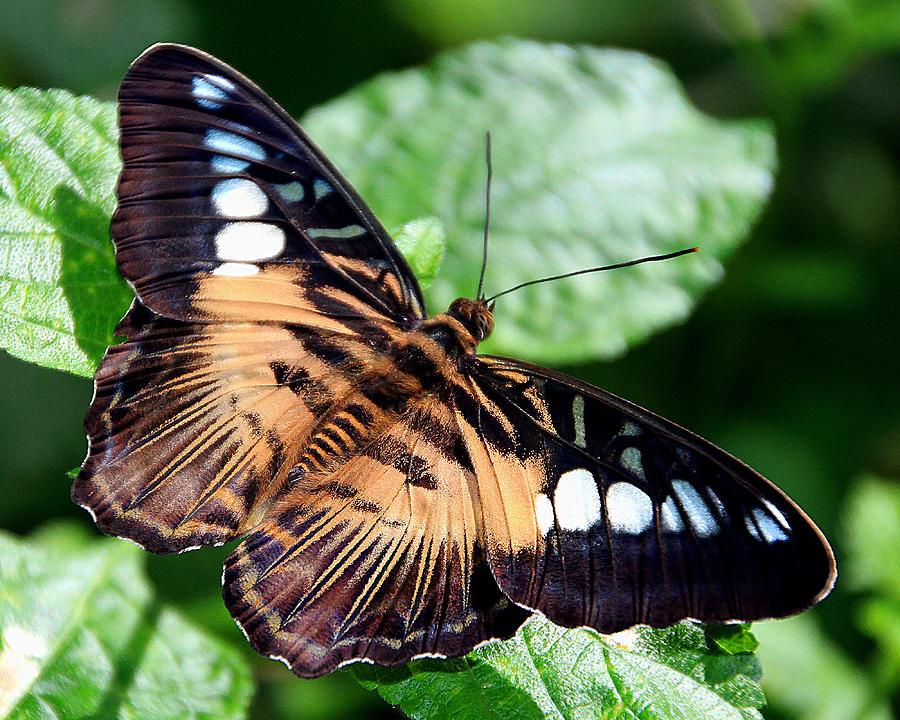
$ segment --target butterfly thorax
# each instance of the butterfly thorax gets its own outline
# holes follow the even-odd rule
[[[313,472],[333,472],[386,428],[397,422],[411,401],[426,395],[443,394],[451,387],[463,384],[461,374],[467,374],[460,364],[474,356],[478,343],[490,334],[494,324],[491,311],[485,302],[461,298],[453,302],[447,312],[421,322],[406,331],[389,331],[364,349],[352,342],[342,349],[340,339],[318,339],[319,351],[324,357],[346,358],[336,367],[346,375],[354,389],[345,401],[359,415],[367,419],[349,436],[344,426],[355,423],[345,410],[333,417],[328,412],[312,434],[297,466],[304,471],[295,477]]]

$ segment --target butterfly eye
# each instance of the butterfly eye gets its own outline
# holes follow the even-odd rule
[[[492,315],[488,309],[482,306],[478,306],[476,310],[475,320],[479,333],[478,341],[482,341],[490,335],[493,329],[494,324]]]

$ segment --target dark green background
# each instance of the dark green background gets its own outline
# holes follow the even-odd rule
[[[640,49],[670,62],[696,105],[719,117],[766,116],[776,123],[780,162],[774,196],[748,243],[728,264],[725,278],[686,325],[667,331],[615,363],[569,367],[568,371],[651,408],[724,446],[774,480],[803,506],[830,537],[841,562],[842,505],[853,480],[865,473],[900,478],[898,221],[900,217],[900,2],[633,1],[490,2],[471,0],[292,3],[82,0],[70,2],[0,0],[0,86],[53,86],[110,99],[130,60],[159,39],[191,43],[218,55],[258,82],[295,116],[380,71],[418,64],[441,50],[480,37],[510,35]],[[23,532],[51,518],[69,514],[88,524],[89,518],[69,503],[66,472],[79,464],[86,449],[80,421],[92,395],[89,381],[33,366],[0,354],[0,458],[0,526]],[[313,682],[294,680],[281,665],[260,660],[254,664],[260,684],[253,717],[340,717],[390,711],[344,673]],[[214,630],[243,643],[218,599],[220,565],[227,549],[148,560],[161,594],[173,599]],[[814,614],[837,651],[874,673],[873,648],[853,623],[858,596],[839,588]],[[895,684],[890,677],[879,684],[889,704],[900,710]],[[767,717],[786,717],[785,700],[774,695]]]

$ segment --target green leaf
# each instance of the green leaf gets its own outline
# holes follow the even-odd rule
[[[645,720],[681,718],[690,719],[760,718],[757,708],[765,703],[758,684],[760,669],[753,654],[725,654],[708,640],[704,628],[689,622],[664,630],[638,628],[611,636],[602,636],[587,630],[566,630],[536,615],[509,641],[487,644],[466,657],[450,661],[420,660],[399,668],[387,669],[358,664],[353,671],[361,682],[416,720],[428,720],[449,717],[476,720],[546,718],[641,718]]]
[[[494,217],[486,288],[496,292],[523,280],[698,244],[703,252],[666,263],[542,285],[503,298],[498,307],[498,330],[483,348],[553,362],[616,355],[659,328],[685,318],[697,297],[722,275],[719,263],[743,238],[771,188],[775,144],[766,125],[756,122],[722,122],[705,117],[686,101],[674,76],[660,63],[638,53],[508,40],[479,44],[442,56],[425,68],[380,77],[308,115],[305,125],[358,187],[388,227],[405,227],[398,239],[425,282],[435,273],[447,231],[447,262],[428,292],[434,311],[443,309],[455,296],[472,295],[479,274],[484,205],[483,130],[494,130]],[[18,357],[82,375],[91,375],[132,295],[116,271],[107,229],[118,167],[114,106],[61,91],[0,91],[0,343]]]
[[[51,718],[138,718],[145,720],[196,718],[244,718],[252,690],[249,671],[243,658],[231,648],[201,632],[177,612],[156,600],[143,573],[143,554],[135,547],[113,539],[86,541],[82,534],[61,525],[24,541],[6,533],[0,534],[0,718],[28,719]]]
[[[410,221],[391,234],[398,248],[410,262],[411,268],[417,277],[422,287],[427,287],[433,280],[437,272],[443,255],[446,239],[443,228],[439,220],[433,217],[428,217]]]
[[[427,296],[434,312],[443,310],[454,297],[472,294],[480,270],[485,188],[485,130],[492,130],[494,181],[491,218],[491,245],[486,285],[488,295],[534,278],[700,245],[699,254],[660,264],[544,284],[501,298],[496,309],[498,329],[482,347],[485,351],[522,355],[541,362],[568,362],[618,354],[663,327],[684,319],[701,293],[721,277],[721,261],[743,240],[771,191],[775,161],[774,139],[768,124],[756,121],[719,121],[703,115],[687,101],[675,77],[664,64],[639,53],[588,47],[576,48],[510,39],[480,43],[443,55],[424,68],[381,76],[308,114],[302,123],[389,227],[429,214],[440,218],[448,237],[445,261]]]
[[[740,624],[707,626],[707,636],[719,649],[728,654],[753,653],[758,649],[759,643],[750,631],[750,624],[738,623]]]
[[[112,328],[127,308],[132,294],[116,270],[108,229],[109,219],[115,204],[114,186],[119,167],[116,143],[115,106],[86,98],[77,98],[66,92],[22,89],[14,91],[0,90],[0,344],[20,358],[89,377],[112,339]]]

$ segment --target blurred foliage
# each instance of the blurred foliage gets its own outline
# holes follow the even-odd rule
[[[896,372],[900,347],[897,225],[900,214],[900,4],[887,0],[672,0],[617,3],[605,0],[336,1],[316,4],[273,2],[252,9],[234,0],[175,0],[141,4],[118,0],[0,0],[0,85],[57,86],[110,99],[129,61],[149,44],[162,39],[195,43],[243,69],[295,115],[380,72],[420,63],[444,48],[479,37],[515,34],[546,40],[621,45],[658,55],[672,66],[694,102],[717,117],[762,116],[775,121],[780,166],[771,203],[748,244],[727,264],[725,281],[707,297],[685,326],[663,333],[615,363],[564,368],[677,420],[727,448],[777,482],[807,510],[834,542],[843,574],[835,593],[816,610],[792,621],[756,625],[768,700],[765,717],[886,718],[898,716],[900,697],[895,669],[898,603],[889,584],[874,571],[897,560],[883,533],[888,514],[879,511],[898,485],[882,480],[865,513],[849,496],[852,478],[868,472],[900,478],[900,388]],[[80,421],[92,393],[89,381],[30,365],[3,355],[0,359],[0,443],[4,464],[0,482],[0,526],[24,533],[49,518],[70,515],[87,527],[90,519],[69,503],[66,473],[85,453]],[[253,659],[258,688],[250,715],[261,718],[332,718],[390,712],[381,700],[362,691],[345,670],[317,681],[298,682],[278,664]],[[156,593],[245,653],[245,642],[222,612],[216,588],[224,550],[148,559],[146,564]]]

